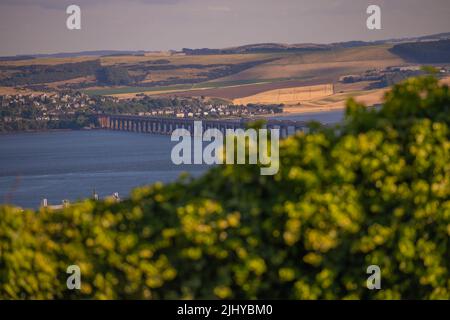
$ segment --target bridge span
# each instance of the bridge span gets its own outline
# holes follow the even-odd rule
[[[219,130],[225,134],[227,129],[245,129],[248,124],[257,120],[261,120],[261,118],[255,119],[226,119],[210,120],[160,117],[125,115],[110,115],[102,114],[97,116],[101,128],[112,130],[171,135],[174,130],[183,128],[193,133],[195,121],[201,121],[203,131],[214,128]],[[304,131],[307,127],[307,122],[301,121],[284,120],[264,119],[267,123],[263,126],[268,129],[280,129],[280,137],[285,137],[297,131]]]

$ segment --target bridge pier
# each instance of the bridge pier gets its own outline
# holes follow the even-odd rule
[[[185,129],[194,134],[194,119],[162,118],[138,116],[126,115],[98,115],[98,122],[101,128],[105,129],[123,131],[143,133],[162,134],[170,134],[177,129]],[[293,133],[306,130],[307,122],[284,120],[272,120],[268,119],[264,127],[269,130],[276,128],[280,129],[280,138],[284,138]],[[237,129],[245,129],[249,120],[242,120],[238,121],[230,120],[202,120],[202,126],[203,132],[214,128],[225,134],[228,129],[236,130]]]

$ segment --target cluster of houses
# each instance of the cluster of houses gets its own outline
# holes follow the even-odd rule
[[[256,115],[273,114],[282,112],[282,107],[277,105],[276,106],[256,105],[251,105],[247,107],[223,104],[219,105],[206,104],[204,105],[195,105],[197,106],[188,105],[180,107],[168,107],[147,112],[140,112],[139,116],[158,116],[182,118],[216,118],[239,117],[244,117]]]
[[[185,100],[178,105],[166,106],[156,104],[150,105],[144,105],[145,111],[137,111],[143,109],[143,103],[133,99],[125,100],[120,100],[114,97],[94,96],[89,96],[80,92],[70,93],[61,93],[22,94],[8,95],[0,96],[0,103],[1,121],[10,122],[27,119],[39,121],[56,121],[70,118],[78,114],[91,114],[107,112],[115,112],[108,108],[114,106],[126,105],[126,114],[138,114],[144,116],[157,116],[183,118],[218,118],[245,117],[254,115],[271,114],[282,112],[282,107],[278,105],[269,106],[265,105],[251,105],[246,107],[234,105],[220,104],[215,105],[192,100],[191,102]]]
[[[30,107],[32,107],[33,119],[38,121],[59,120],[62,116],[66,117],[85,110],[91,109],[97,104],[96,100],[82,93],[75,93],[77,94],[57,93],[52,93],[32,94],[26,95],[20,94],[0,96],[0,104],[1,110],[10,110],[1,119],[6,122],[24,119],[24,113],[28,112]]]

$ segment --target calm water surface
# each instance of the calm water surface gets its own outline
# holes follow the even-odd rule
[[[340,122],[343,118],[344,114],[344,110],[332,110],[334,111],[330,111],[318,113],[312,113],[314,112],[296,115],[282,116],[278,117],[274,117],[274,119],[284,120],[307,121],[318,121],[325,124],[335,123]]]
[[[166,182],[174,180],[184,171],[188,171],[193,175],[201,174],[207,166],[176,166],[172,164],[170,157],[172,147],[175,143],[170,141],[170,137],[166,136],[121,132],[93,130],[95,131],[74,131],[31,133],[23,133],[0,135],[0,203],[11,203],[25,207],[38,207],[42,198],[47,198],[50,204],[60,204],[62,199],[74,200],[92,196],[94,188],[101,198],[116,192],[125,197],[135,187],[159,181]]]
[[[74,131],[31,133],[20,133],[0,135],[0,203],[9,203],[31,208],[37,208],[43,198],[47,198],[50,204],[60,204],[63,199],[72,201],[92,196],[92,191],[96,190],[100,197],[107,196],[119,191],[120,196],[127,196],[133,188],[158,181],[167,182],[175,180],[182,172],[188,172],[195,177],[206,170],[207,166],[190,165],[180,166],[173,165],[170,156],[172,148],[176,142],[171,142],[169,136],[164,136],[136,133],[92,130],[94,131]],[[315,120],[325,123],[339,122],[342,118],[343,111],[324,112],[278,118],[306,121]]]

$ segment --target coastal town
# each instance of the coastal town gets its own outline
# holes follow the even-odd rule
[[[155,98],[144,95],[130,99],[122,99],[106,96],[92,96],[79,92],[62,92],[60,93],[20,94],[0,96],[0,131],[18,131],[54,129],[72,129],[91,128],[97,126],[94,115],[101,114],[119,114],[160,117],[204,119],[219,119],[241,117],[249,117],[260,115],[276,114],[283,112],[282,105],[249,105],[245,107],[222,101],[203,100],[199,98]]]

